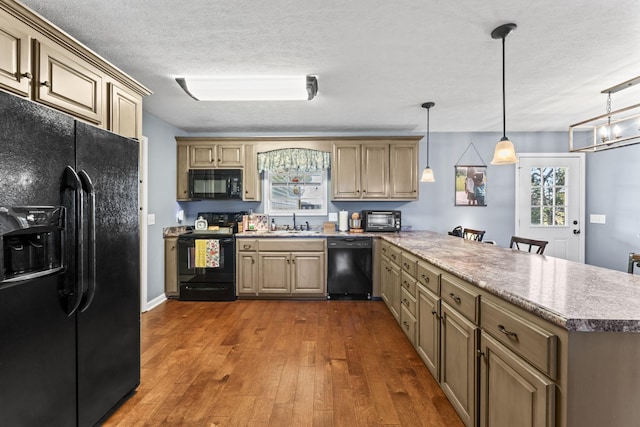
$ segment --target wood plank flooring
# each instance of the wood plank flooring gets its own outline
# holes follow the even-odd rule
[[[155,426],[400,426],[462,426],[460,419],[382,301],[336,301],[239,300],[232,302],[190,302],[170,300],[142,315],[141,383],[136,394],[123,404],[105,423],[106,427]]]

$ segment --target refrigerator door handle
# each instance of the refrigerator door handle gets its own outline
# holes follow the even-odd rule
[[[96,221],[95,208],[95,193],[93,184],[88,174],[85,170],[81,170],[79,175],[83,188],[83,192],[86,192],[88,196],[89,217],[88,230],[88,260],[89,264],[88,269],[88,285],[83,297],[82,305],[79,312],[85,312],[89,307],[94,299],[96,288],[96,234],[95,225]]]
[[[72,166],[67,165],[63,173],[62,188],[63,198],[70,191],[74,193],[71,202],[74,206],[69,209],[70,215],[74,220],[73,227],[66,227],[67,235],[71,234],[73,237],[71,247],[74,251],[72,259],[67,261],[76,267],[73,275],[68,273],[65,278],[65,287],[61,293],[65,300],[65,312],[69,317],[80,307],[82,292],[82,281],[84,272],[83,267],[83,257],[84,247],[83,243],[84,203],[84,198],[81,189],[81,183],[80,179]]]

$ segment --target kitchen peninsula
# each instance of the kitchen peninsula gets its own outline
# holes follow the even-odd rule
[[[378,233],[374,268],[378,270],[382,297],[466,424],[470,426],[506,425],[557,426],[621,426],[634,425],[640,414],[640,376],[640,277],[606,269],[508,249],[426,231],[394,233]],[[242,233],[237,235],[240,246],[247,239],[282,237],[280,233]],[[299,238],[323,238],[322,233]]]

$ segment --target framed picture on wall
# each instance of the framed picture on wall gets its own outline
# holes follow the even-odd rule
[[[486,196],[487,184],[486,165],[455,165],[455,206],[469,206],[478,207],[487,205],[487,200]]]

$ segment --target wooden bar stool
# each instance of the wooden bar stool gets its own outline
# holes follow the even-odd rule
[[[640,267],[640,253],[635,253],[631,252],[633,253],[629,253],[628,266],[628,273],[633,274],[634,270],[634,266]]]
[[[516,236],[512,236],[510,244],[510,248],[514,248],[514,247],[518,250],[524,250],[524,248],[520,248],[521,243],[523,246],[528,245],[528,252],[532,252],[532,248],[536,248],[536,254],[543,254],[545,248],[548,243],[548,241],[537,240],[518,237]]]
[[[477,230],[466,228],[465,228],[463,232],[462,237],[468,240],[482,241],[485,231],[481,230]]]

